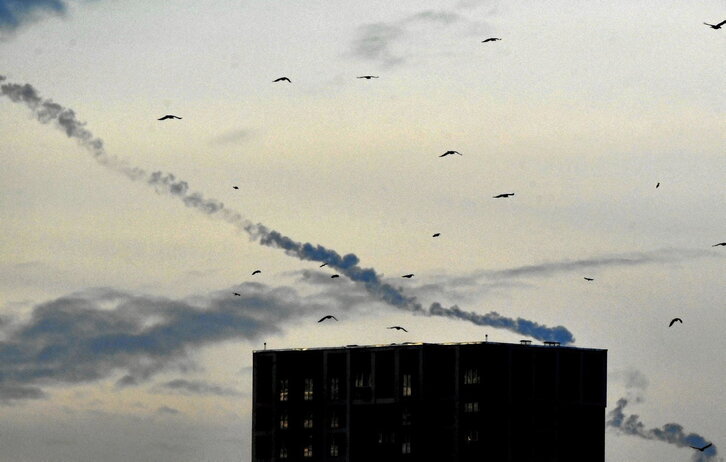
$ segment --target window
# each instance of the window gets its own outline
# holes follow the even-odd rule
[[[288,452],[286,447],[281,445],[279,453],[279,458],[282,459],[287,459],[288,455]]]
[[[402,454],[410,454],[411,452],[411,443],[410,436],[405,436],[403,440],[401,450]]]
[[[403,426],[407,426],[411,425],[411,412],[405,409],[402,413],[402,424]]]
[[[412,396],[412,375],[410,374],[404,374],[402,378],[402,396],[406,397],[411,396]]]
[[[282,401],[287,401],[288,399],[288,379],[282,379],[280,380],[279,391],[279,400]]]
[[[474,368],[469,368],[468,370],[467,368],[464,377],[464,385],[479,384],[480,382],[480,378],[479,374],[478,369]]]
[[[369,376],[365,372],[361,372],[356,375],[355,383],[355,387],[357,388],[361,388],[368,387],[369,385]]]
[[[479,403],[477,402],[466,402],[464,405],[464,412],[467,413],[475,413],[479,411]]]
[[[279,428],[282,429],[287,429],[288,427],[288,417],[287,413],[282,413],[284,414],[281,414],[279,422]]]
[[[330,416],[330,428],[334,429],[339,428],[339,418],[337,413],[333,412]]]
[[[330,399],[332,400],[336,400],[340,399],[340,379],[338,378],[331,378],[330,383]]]
[[[313,449],[312,444],[309,444],[305,446],[303,450],[303,457],[308,458],[312,458],[313,456]]]
[[[306,378],[305,380],[304,395],[304,400],[308,400],[308,401],[313,399],[313,379],[311,378]]]
[[[313,415],[312,413],[308,413],[305,417],[303,424],[304,424],[304,428],[309,429],[313,428]]]
[[[329,454],[331,457],[335,457],[339,456],[339,447],[336,442],[337,441],[332,441],[329,448]]]
[[[479,435],[478,431],[474,430],[470,431],[465,432],[465,441],[469,444],[479,441]]]

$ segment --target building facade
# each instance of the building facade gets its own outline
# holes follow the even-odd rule
[[[253,391],[252,462],[393,462],[397,461],[604,462],[607,351],[548,345],[484,343],[411,344],[255,351],[253,355]]]

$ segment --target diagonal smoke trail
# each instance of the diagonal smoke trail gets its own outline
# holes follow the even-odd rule
[[[634,414],[626,416],[623,411],[628,402],[627,398],[622,398],[617,401],[617,405],[608,415],[607,426],[612,427],[625,434],[636,436],[649,440],[654,440],[663,441],[678,447],[702,447],[709,443],[703,437],[695,433],[690,433],[686,434],[680,424],[670,423],[663,425],[662,428],[656,428],[646,429],[644,424],[640,420],[639,416]],[[713,445],[704,451],[700,452],[694,450],[691,460],[693,462],[712,462],[716,460],[717,448]]]
[[[253,239],[266,246],[283,249],[287,254],[301,259],[327,263],[355,282],[362,284],[370,294],[396,307],[417,314],[466,320],[478,325],[502,328],[540,340],[557,341],[565,345],[574,342],[574,336],[563,326],[549,327],[521,318],[514,319],[505,317],[493,312],[484,315],[461,310],[457,305],[447,309],[436,302],[426,309],[412,297],[405,296],[401,290],[381,281],[379,274],[373,268],[360,268],[358,256],[351,254],[342,256],[333,250],[319,245],[298,242],[260,224],[255,224],[234,211],[226,208],[222,202],[206,198],[200,193],[190,191],[187,183],[171,174],[159,172],[148,172],[107,153],[102,141],[85,128],[85,123],[78,120],[73,110],[64,107],[48,99],[41,98],[33,86],[26,84],[3,83],[0,87],[0,96],[6,96],[12,101],[27,106],[40,123],[47,124],[53,122],[71,138],[75,139],[84,147],[90,151],[97,162],[106,167],[122,174],[134,181],[142,181],[154,187],[157,192],[170,194],[177,197],[187,206],[211,216],[218,217],[245,232]],[[5,81],[7,77],[0,75],[0,82]]]

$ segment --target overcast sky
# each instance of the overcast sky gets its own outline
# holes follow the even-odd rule
[[[0,448],[9,461],[249,461],[250,449],[251,363],[254,349],[404,342],[517,341],[524,338],[574,340],[574,346],[609,350],[607,462],[717,461],[726,451],[726,403],[723,399],[726,247],[713,247],[726,239],[726,72],[726,31],[704,26],[726,20],[726,2],[628,1],[525,1],[463,0],[270,1],[0,0],[0,156]],[[699,459],[687,442],[713,442],[716,447]],[[316,323],[324,314],[335,314],[341,322]],[[177,114],[182,120],[156,121],[164,114]],[[393,324],[407,327],[409,334],[384,328]],[[439,158],[448,149],[463,154]],[[286,75],[292,83],[271,81]]]

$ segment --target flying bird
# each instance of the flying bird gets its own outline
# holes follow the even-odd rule
[[[586,277],[584,277],[585,280],[590,281],[594,281],[594,278]]]
[[[328,263],[323,263],[318,267],[320,267],[323,268],[321,267],[327,266]]]
[[[482,41],[482,43],[492,42],[496,41],[500,41],[503,39],[499,38],[493,37],[492,38],[488,38]]]
[[[402,330],[405,332],[409,332],[406,329],[400,326],[392,326],[387,328],[387,329],[391,329]]]
[[[261,273],[261,270],[257,270],[253,271],[252,275],[258,274]]]
[[[505,193],[501,194],[498,195],[492,197],[494,198],[505,198],[516,195],[514,194],[516,193]]]
[[[165,115],[157,120],[161,121],[169,119],[177,119],[181,120],[183,118],[172,115],[171,115],[167,114],[169,115]]]
[[[409,278],[409,279],[413,277],[415,275],[413,274],[408,274],[401,276],[404,278]]]
[[[669,326],[670,327],[676,322],[680,322],[682,324],[683,322],[681,318],[675,318],[670,321]]]
[[[322,322],[328,319],[335,319],[333,320],[338,321],[336,317],[332,315],[326,315],[318,321],[318,323]]]
[[[714,25],[715,24],[703,23],[708,26],[715,30],[721,29],[722,26],[726,24],[726,20],[723,21]]]
[[[291,83],[290,79],[286,77],[281,77],[274,80],[272,81],[275,82],[286,81]]]
[[[715,244],[711,247],[722,246],[726,246],[726,242],[723,242]]]
[[[708,443],[708,444],[704,446],[699,448],[700,447],[689,446],[692,448],[697,450],[701,452],[706,451],[704,450],[712,446],[712,443]]]
[[[241,296],[241,294],[237,292],[234,292],[234,295],[237,296]]]
[[[436,233],[431,237],[439,237],[440,235],[440,233]]]
[[[463,156],[462,154],[457,151],[452,151],[450,150],[439,156],[437,157],[444,157],[448,155],[458,154],[459,155]]]
[[[233,186],[233,189],[237,190],[240,188],[237,186]]]
[[[656,189],[660,186],[660,182],[658,182],[655,187]]]
[[[339,278],[339,275],[337,274],[335,274],[330,277],[332,278]]]
[[[356,78],[361,79],[368,79],[379,78],[379,76],[365,75],[363,76],[359,76]]]

